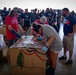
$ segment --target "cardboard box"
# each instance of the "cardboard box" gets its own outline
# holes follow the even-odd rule
[[[14,47],[14,44],[13,46],[9,48],[10,58],[11,67],[11,71],[12,75],[46,75],[46,53],[41,50],[41,48],[32,48],[31,49],[27,47],[28,48],[22,47],[17,47],[19,46],[15,47],[17,46]],[[40,47],[40,45],[38,46]]]

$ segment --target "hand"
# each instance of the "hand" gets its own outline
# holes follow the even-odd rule
[[[37,40],[40,41],[42,41],[42,37],[40,36],[38,36]]]
[[[42,51],[47,52],[48,48],[49,47],[45,46],[42,48]]]
[[[74,33],[69,33],[68,36],[72,36],[73,34]]]
[[[22,32],[25,34],[23,35],[26,35],[26,31]]]

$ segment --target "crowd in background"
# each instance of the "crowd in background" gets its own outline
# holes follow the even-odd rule
[[[66,60],[67,56],[66,57],[66,52],[69,51],[69,58],[65,63],[65,65],[68,65],[73,63],[72,56],[73,52],[74,40],[74,33],[76,33],[76,15],[74,11],[71,12],[70,13],[68,8],[63,8],[62,10],[56,9],[58,10],[55,10],[51,8],[46,8],[46,10],[42,10],[40,11],[36,8],[32,10],[31,11],[30,13],[26,7],[25,11],[24,11],[21,9],[16,7],[11,11],[10,7],[8,11],[7,12],[7,8],[5,6],[4,8],[0,13],[0,18],[2,18],[3,24],[6,24],[6,36],[8,40],[8,47],[9,47],[19,39],[21,38],[20,32],[19,34],[18,31],[21,31],[23,34],[24,36],[28,31],[27,32],[26,27],[31,28],[31,31],[34,36],[36,36],[38,41],[40,41],[44,40],[44,36],[45,36],[46,44],[41,50],[46,52],[48,58],[50,63],[50,66],[48,70],[47,68],[46,74],[49,75],[49,74],[51,75],[55,75],[54,72],[55,74],[54,70],[55,72],[57,62],[56,61],[59,53],[62,48],[62,43],[63,45],[64,51],[64,55],[60,57],[59,56],[59,60]],[[60,23],[63,22],[63,34],[64,32],[63,40],[63,44],[58,34],[56,33],[58,32],[60,28]],[[38,19],[41,19],[43,17],[47,19],[45,23],[40,21],[39,24],[41,25],[36,24],[38,25],[34,24],[34,23],[39,21]],[[23,28],[23,29],[19,26],[21,25]],[[9,55],[8,57],[8,61],[10,61],[9,59]],[[31,26],[32,24],[32,28]],[[56,32],[55,30],[56,28]],[[50,72],[49,70],[50,68]],[[37,35],[38,34],[40,35]]]
[[[37,8],[33,9],[31,9],[30,13],[28,10],[28,8],[27,8],[24,10],[20,8],[16,7],[15,7],[19,15],[18,16],[18,20],[19,24],[23,27],[24,30],[27,30],[25,28],[25,24],[27,24],[27,27],[30,27],[33,22],[35,22],[35,20],[39,19],[43,16],[45,16],[46,17],[49,24],[49,25],[54,26],[54,27],[57,31],[58,33],[58,31],[60,27],[60,23],[62,20],[62,10],[49,8],[46,8],[46,10],[42,9],[44,10],[38,10]],[[5,24],[5,18],[9,13],[10,15],[11,8],[8,9],[8,11],[6,7],[4,7],[3,10],[0,10],[0,25],[2,20],[3,24]],[[76,15],[74,11],[73,10],[70,14],[74,16],[76,19]],[[58,27],[58,30],[57,29]]]

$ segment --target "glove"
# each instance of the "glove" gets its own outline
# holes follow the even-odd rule
[[[49,47],[45,46],[42,48],[42,51],[47,52],[48,48]]]
[[[17,33],[13,28],[11,31],[19,40],[21,37],[21,35]]]
[[[42,37],[40,36],[38,36],[37,40],[40,41],[42,41]]]
[[[24,35],[26,35],[26,31],[24,31]]]

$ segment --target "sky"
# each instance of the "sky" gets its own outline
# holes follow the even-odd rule
[[[30,10],[35,8],[42,9],[46,9],[47,7],[55,9],[63,9],[65,7],[69,8],[70,11],[74,10],[76,13],[76,0],[0,0],[0,9],[3,9],[5,7],[13,9],[11,8],[16,7],[18,7],[23,9],[28,8],[29,10],[30,12]]]

